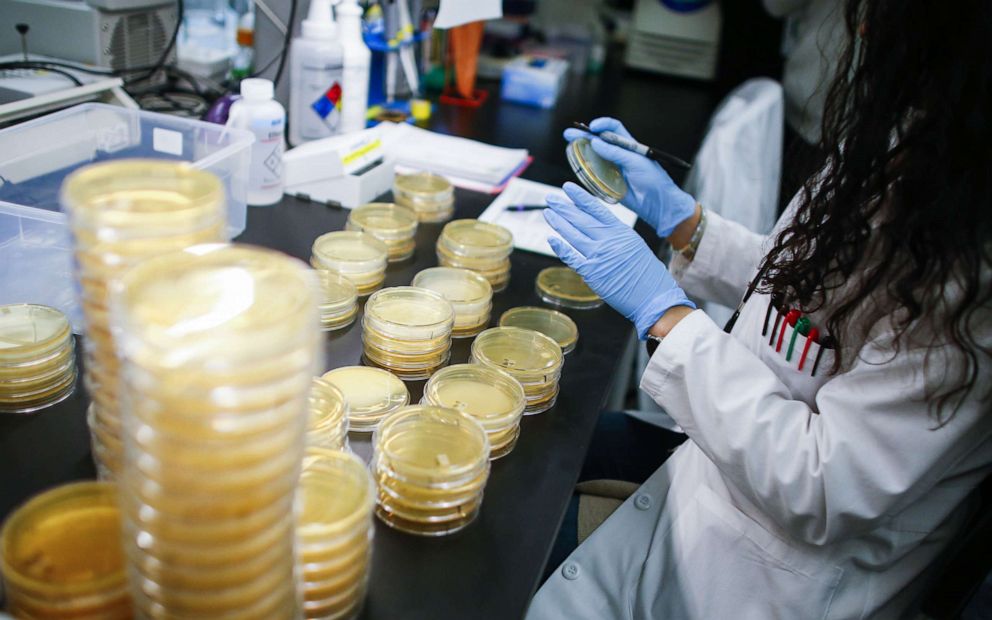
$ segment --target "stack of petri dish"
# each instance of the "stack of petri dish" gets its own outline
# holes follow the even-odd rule
[[[360,609],[365,595],[371,556],[373,531],[372,516],[375,499],[374,483],[363,461],[351,453],[309,447],[304,457],[297,498],[300,509],[296,526],[298,571],[302,586],[304,618],[308,620],[331,620],[354,617]]]
[[[523,388],[526,400],[524,416],[543,412],[554,406],[559,390],[559,381],[564,355],[559,344],[547,336],[536,331],[514,327],[496,327],[482,332],[472,344],[470,361],[505,371],[519,382]]]
[[[348,406],[348,427],[350,432],[374,432],[381,420],[410,403],[410,394],[405,384],[389,371],[365,366],[348,366],[331,370],[323,375],[322,379],[338,388],[343,395]]]
[[[577,272],[567,267],[548,267],[539,272],[536,281],[536,290],[539,297],[547,303],[558,306],[573,309],[592,309],[602,305],[603,301],[585,282]]]
[[[499,292],[505,289],[508,284],[510,276],[510,256],[513,246],[512,232],[499,225],[471,219],[449,221],[442,231],[438,239],[436,248],[439,264],[443,266],[465,268],[477,272],[489,281],[494,292]]]
[[[520,432],[520,422],[526,403],[525,395],[519,382],[504,371],[476,364],[459,364],[447,367],[434,374],[425,386],[422,403],[456,409],[478,420],[486,431],[490,447],[490,461],[506,455],[513,449]]]
[[[41,305],[13,304],[0,306],[0,412],[17,413],[30,413],[64,400],[73,392],[76,382],[76,364],[74,340],[70,325],[65,315],[57,309]]]
[[[325,448],[335,450],[345,450],[348,446],[348,404],[342,392],[331,383],[320,377],[315,377],[311,387],[309,397],[309,414],[306,441],[306,446]]]
[[[16,510],[7,520],[0,535],[0,566],[6,591],[7,609],[15,618],[50,619],[76,618],[82,619],[129,620],[133,617],[121,541],[121,518],[115,486],[104,482],[77,482],[60,486],[38,495]]]
[[[367,232],[388,246],[388,262],[398,262],[408,259],[413,255],[416,245],[415,236],[418,222],[417,215],[408,208],[398,206],[392,203],[368,203],[355,208],[350,212],[346,226],[346,230]]]
[[[455,314],[454,325],[452,331],[452,338],[462,338],[476,335],[488,326],[492,307],[492,288],[488,280],[471,270],[449,267],[436,267],[423,270],[415,276],[411,286],[432,290],[440,294],[451,303]]]
[[[454,210],[454,189],[450,181],[443,177],[429,172],[418,172],[413,174],[403,175],[396,175],[394,179],[393,190],[394,199],[396,204],[414,211],[421,222],[440,222],[450,218]]]
[[[367,233],[356,231],[337,231],[323,234],[315,240],[312,247],[311,263],[314,268],[332,271],[348,278],[356,287],[359,296],[366,296],[380,288],[384,280],[388,257],[388,248],[383,242]]]
[[[213,244],[144,261],[115,285],[113,308],[123,360],[122,389],[125,464],[120,479],[125,552],[136,616],[146,618],[202,618],[277,619],[298,617],[299,601],[294,574],[294,500],[304,451],[309,392],[318,363],[317,285],[312,271],[300,262],[277,252],[248,246]]]
[[[574,350],[577,344],[579,335],[578,328],[570,317],[558,311],[544,308],[523,306],[512,308],[503,313],[499,321],[499,326],[515,327],[537,331],[546,335],[557,342],[562,349],[563,354],[567,354]]]
[[[377,516],[390,527],[413,534],[428,536],[440,536],[461,530],[472,522],[479,512],[490,468],[488,439],[485,430],[475,419],[454,409],[425,405],[413,405],[400,410],[382,422],[373,439],[374,449],[372,468],[377,484]]]
[[[364,360],[370,365],[387,369],[403,380],[418,380],[428,378],[437,370],[447,364],[450,354],[452,329],[454,322],[454,312],[451,304],[440,294],[430,290],[408,286],[387,288],[373,294],[366,303],[363,324]]]
[[[118,474],[121,466],[121,416],[119,406],[119,368],[109,315],[109,290],[112,283],[133,266],[148,258],[178,250],[197,244],[224,241],[226,221],[226,204],[222,183],[216,176],[181,163],[149,160],[120,160],[87,166],[71,174],[62,185],[61,201],[72,232],[75,270],[87,332],[84,340],[85,368],[84,381],[91,400],[92,413],[89,417],[97,426],[91,428],[97,470],[102,478],[111,478]]]
[[[567,159],[573,171],[586,189],[595,196],[603,201],[611,204],[619,202],[629,190],[621,170],[617,165],[601,157],[592,149],[590,141],[584,137],[571,142],[566,149]]]
[[[358,292],[354,283],[343,275],[323,269],[316,270],[321,292],[319,303],[321,326],[324,331],[331,331],[341,329],[350,325],[356,318],[358,311]]]

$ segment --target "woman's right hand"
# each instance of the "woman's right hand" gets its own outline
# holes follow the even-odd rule
[[[608,144],[601,139],[576,128],[565,129],[564,137],[569,142],[582,137],[591,138],[592,149],[602,157],[614,163],[621,169],[629,188],[621,203],[628,207],[655,229],[659,236],[667,238],[679,224],[695,214],[696,200],[676,185],[669,175],[658,163],[639,154]],[[596,134],[611,131],[628,138],[633,138],[620,121],[605,116],[594,120],[588,125]]]

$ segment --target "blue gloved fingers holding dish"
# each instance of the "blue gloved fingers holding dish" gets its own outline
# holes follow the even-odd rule
[[[696,203],[694,198],[679,188],[660,164],[640,154],[609,144],[598,138],[591,136],[591,146],[596,153],[620,168],[628,185],[628,192],[620,201],[655,229],[660,237],[668,237],[676,226],[694,214]],[[627,138],[631,135],[618,120],[610,118],[598,118],[589,123],[590,129],[597,133],[612,131]],[[570,142],[581,137],[590,138],[590,134],[575,128],[565,129],[564,138]]]
[[[610,305],[634,323],[639,337],[644,339],[651,328],[667,310],[675,306],[696,307],[675,282],[665,266],[654,254],[636,232],[618,220],[604,204],[574,183],[566,183],[564,187],[568,199],[552,195],[547,198],[549,209],[545,211],[545,217],[550,226],[561,235],[562,239],[553,237],[548,240],[556,254],[568,265],[577,271],[591,288]]]

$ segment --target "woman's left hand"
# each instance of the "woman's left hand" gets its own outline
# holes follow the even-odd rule
[[[550,208],[545,211],[545,218],[551,227],[558,232],[567,243],[553,237],[549,239],[550,246],[564,262],[578,272],[592,289],[610,305],[634,323],[639,337],[643,340],[651,328],[666,311],[676,306],[695,307],[671,276],[666,267],[654,254],[639,235],[616,218],[605,205],[574,183],[566,183],[564,187],[568,200],[555,195],[549,196],[546,201]]]

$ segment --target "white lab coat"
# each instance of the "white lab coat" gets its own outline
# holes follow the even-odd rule
[[[662,341],[643,375],[641,386],[682,426],[689,438],[652,477],[575,551],[534,597],[527,619],[691,618],[726,619],[898,617],[919,596],[924,572],[960,528],[963,499],[992,469],[992,417],[978,397],[988,387],[989,361],[983,358],[977,387],[950,422],[936,430],[923,396],[922,351],[904,351],[892,357],[885,330],[876,330],[851,367],[831,376],[832,355],[826,350],[815,378],[809,371],[817,346],[813,344],[803,372],[796,370],[804,337],[799,337],[790,363],[761,334],[769,297],[756,293],[746,304],[731,336],[699,310],[690,314]],[[674,260],[672,271],[689,294],[736,306],[768,246],[768,239],[710,213],[708,225],[695,259],[687,265]],[[984,316],[978,336],[989,344],[989,319]],[[940,362],[930,368],[940,376]]]

